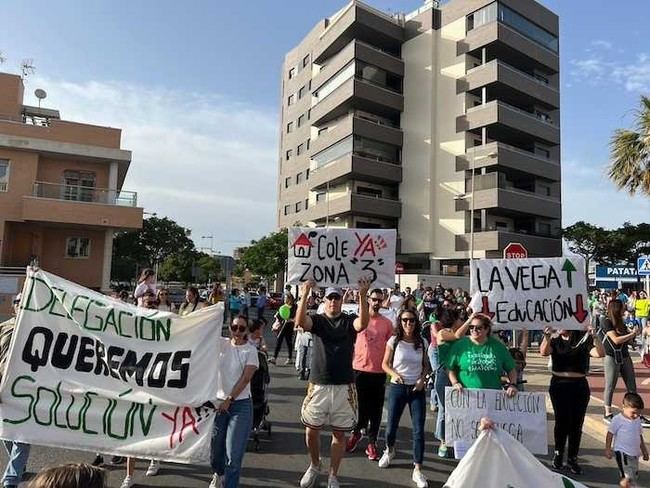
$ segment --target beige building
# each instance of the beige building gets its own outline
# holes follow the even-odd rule
[[[0,73],[0,280],[4,279],[5,287],[0,286],[0,293],[7,290],[8,276],[36,259],[41,268],[88,287],[104,291],[109,290],[113,235],[116,230],[137,229],[142,226],[143,209],[137,206],[137,194],[121,190],[131,159],[131,152],[121,148],[121,130],[61,120],[58,110],[23,105],[24,85],[20,76]]]
[[[295,225],[398,228],[398,260],[404,264],[407,273],[462,274],[472,250],[474,257],[501,257],[506,244],[517,241],[527,248],[531,257],[561,255],[560,120],[558,17],[534,0],[452,0],[442,3],[428,1],[414,13],[390,15],[354,0],[332,16],[319,22],[297,47],[287,54],[283,66],[279,182],[278,227]]]

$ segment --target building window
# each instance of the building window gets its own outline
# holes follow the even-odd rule
[[[306,149],[309,150],[310,146],[310,139],[307,139],[306,144]]]
[[[311,109],[308,109],[307,114],[307,120],[310,120],[311,116]]]
[[[309,206],[309,201],[307,198],[305,201],[305,207],[304,205],[305,210],[307,210]]]
[[[290,177],[286,177],[285,180],[285,188],[288,188],[289,187],[291,183],[291,179],[293,178]]]
[[[290,214],[290,205],[285,205],[284,208],[284,214],[285,216]]]
[[[356,66],[355,68],[356,76],[361,79],[368,82],[393,91],[402,92],[402,79],[400,76],[392,74],[380,68],[361,61],[356,61]]]
[[[68,237],[66,240],[66,245],[65,258],[73,258],[82,259],[90,257],[90,239],[83,237]]]
[[[539,193],[545,196],[550,197],[552,193],[551,191],[551,187],[548,185],[540,183],[538,183],[538,185]]]
[[[64,182],[63,195],[63,199],[68,200],[90,202],[94,200],[96,176],[94,172],[90,172],[71,170],[65,170],[63,176]]]
[[[351,61],[337,73],[320,87],[314,94],[314,97],[319,101],[325,98],[340,86],[355,75],[355,66],[354,61]]]
[[[306,180],[309,180],[310,174],[310,170],[311,169],[307,168],[306,173]]]
[[[496,1],[493,3],[478,10],[467,16],[467,31],[470,31],[486,24],[497,20],[498,9]]]
[[[287,125],[287,133],[289,133],[293,132],[294,128],[294,122],[289,122]]]
[[[289,95],[287,103],[289,107],[295,103],[295,94]]]
[[[296,184],[301,184],[304,180],[304,176],[303,172],[298,172],[296,176]]]
[[[294,67],[290,69],[288,75],[290,80],[291,79],[296,76],[296,68]]]
[[[316,201],[317,203],[325,200],[326,198],[326,193],[325,191],[321,191],[316,194]]]
[[[536,155],[541,156],[547,159],[550,159],[550,150],[547,148],[537,145],[536,145],[534,151]]]
[[[295,203],[295,209],[296,213],[301,211],[302,209],[302,201]]]
[[[539,233],[543,235],[551,235],[551,224],[549,223],[539,222],[538,225]]]
[[[317,167],[320,167],[338,159],[347,154],[351,153],[353,149],[353,140],[352,136],[348,136],[337,143],[312,156],[312,158],[316,164]]]
[[[9,174],[9,161],[7,160],[0,159],[0,192],[6,192],[8,188]]]
[[[396,146],[382,142],[354,136],[354,153],[364,157],[381,161],[393,163],[400,163],[400,148]]]
[[[304,144],[299,144],[297,148],[297,155],[301,155],[304,151]]]
[[[290,149],[286,151],[286,160],[290,160],[292,158],[293,154],[293,150],[291,149]]]
[[[328,130],[328,127],[323,127],[318,130],[318,134],[319,136],[325,132],[329,131]]]
[[[303,114],[299,116],[297,122],[297,126],[300,127],[304,124],[305,119],[305,115]]]
[[[308,54],[303,58],[302,65],[303,67],[307,67],[309,65],[310,61],[310,55]]]
[[[358,186],[360,187],[357,187],[357,194],[367,196],[378,198],[382,198],[382,191],[378,189]]]
[[[306,87],[304,86],[300,88],[298,94],[298,98],[301,99],[305,96]]]

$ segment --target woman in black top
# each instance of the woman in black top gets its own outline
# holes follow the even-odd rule
[[[603,357],[605,353],[602,342],[593,332],[591,328],[587,331],[580,331],[560,330],[558,334],[552,336],[553,330],[548,326],[544,331],[544,338],[540,346],[540,352],[542,356],[551,356],[552,366],[552,377],[549,390],[555,416],[554,436],[555,446],[553,461],[553,468],[562,469],[565,446],[568,440],[567,465],[573,474],[581,474],[582,470],[577,461],[584,419],[590,397],[590,390],[586,377],[588,370],[590,357]]]
[[[281,318],[279,312],[275,313],[272,329],[277,335],[277,339],[273,357],[269,359],[268,363],[275,364],[280,353],[283,342],[286,342],[288,353],[288,357],[285,362],[285,366],[291,364],[292,360],[295,319],[297,308],[293,295],[286,295],[284,304],[290,307],[290,316],[285,320]]]

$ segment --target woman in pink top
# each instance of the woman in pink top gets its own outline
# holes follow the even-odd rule
[[[370,317],[368,327],[357,335],[354,353],[353,364],[358,400],[358,422],[346,445],[346,451],[351,452],[355,450],[361,438],[361,429],[366,429],[368,440],[368,445],[365,452],[369,460],[374,461],[378,460],[379,456],[375,445],[381,421],[384,399],[386,376],[382,368],[382,363],[386,344],[393,332],[392,322],[387,318],[381,315],[380,311],[384,298],[382,290],[375,289],[370,292],[369,301]]]

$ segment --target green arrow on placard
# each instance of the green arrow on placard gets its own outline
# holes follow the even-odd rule
[[[573,287],[572,286],[572,275],[571,273],[576,271],[576,269],[572,262],[568,259],[566,259],[561,270],[565,272],[566,273],[567,281],[569,288]]]

